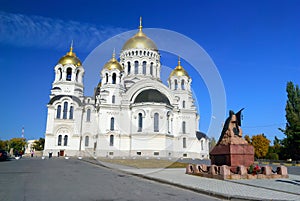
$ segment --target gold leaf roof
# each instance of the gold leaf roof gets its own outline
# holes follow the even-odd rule
[[[187,72],[185,70],[181,65],[180,58],[178,60],[178,65],[176,67],[171,73],[169,77],[176,76],[180,77],[181,76],[187,76],[189,79],[189,76]]]
[[[152,50],[157,51],[158,49],[155,43],[148,37],[143,33],[142,28],[142,20],[140,17],[140,24],[138,33],[137,33],[124,44],[122,48],[122,51],[130,49],[148,49]]]
[[[67,64],[72,64],[77,67],[77,66],[81,66],[82,64],[78,57],[76,55],[73,51],[73,44],[72,42],[70,49],[70,51],[66,53],[66,55],[61,58],[60,59],[58,62],[58,64],[66,65]]]
[[[110,70],[117,69],[120,71],[124,70],[123,69],[123,67],[118,61],[115,57],[115,53],[114,51],[112,58],[105,64],[103,68],[106,69]]]

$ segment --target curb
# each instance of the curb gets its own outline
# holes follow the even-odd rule
[[[103,167],[107,169],[113,170],[119,172],[129,175],[130,175],[145,179],[161,183],[174,186],[182,189],[191,190],[191,191],[203,194],[210,196],[212,196],[216,198],[229,200],[240,201],[261,201],[261,199],[256,198],[252,197],[234,196],[221,193],[214,192],[212,191],[208,191],[201,189],[183,185],[176,183],[172,182],[162,179],[155,178],[141,174],[134,173],[123,170],[110,167],[100,162],[102,161],[96,161],[95,159],[91,159],[85,160],[87,159],[81,159],[81,161],[89,163],[95,165]],[[273,199],[265,199],[263,200],[270,201],[275,200]]]

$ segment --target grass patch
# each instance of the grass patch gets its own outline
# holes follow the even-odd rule
[[[185,168],[187,165],[187,163],[184,163],[167,160],[149,159],[115,159],[101,158],[98,160],[105,162],[122,165],[137,168]]]

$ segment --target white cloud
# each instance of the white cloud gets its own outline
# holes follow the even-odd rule
[[[112,27],[96,26],[92,24],[73,21],[67,21],[59,19],[56,19],[39,16],[33,16],[3,12],[0,11],[0,43],[24,47],[52,48],[65,50],[67,44],[68,46],[73,39],[76,49],[79,48],[84,51],[89,51],[99,44],[101,42],[115,35],[125,31],[125,29],[116,27]]]

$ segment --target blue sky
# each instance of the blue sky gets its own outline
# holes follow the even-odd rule
[[[291,80],[296,84],[300,85],[300,11],[300,2],[296,0],[284,1],[221,1],[157,1],[72,1],[26,1],[4,0],[0,2],[0,63],[1,71],[0,76],[1,92],[0,139],[8,139],[21,136],[22,127],[25,126],[25,137],[29,139],[44,137],[47,113],[47,107],[51,86],[54,79],[54,67],[59,59],[69,50],[70,42],[74,39],[74,50],[79,58],[84,61],[91,51],[104,41],[123,32],[137,29],[139,17],[143,16],[143,27],[148,28],[158,28],[171,30],[183,34],[196,42],[207,52],[214,62],[223,81],[226,92],[226,115],[230,109],[237,111],[244,107],[242,127],[244,134],[253,135],[264,133],[269,139],[273,140],[275,135],[281,138],[285,137],[277,128],[285,126],[286,83]],[[211,101],[206,87],[201,78],[188,63],[183,60],[183,65],[188,71],[193,79],[193,88],[199,107],[200,117],[200,131],[207,132],[212,117],[211,110]],[[162,64],[174,68],[177,63],[176,55],[170,55],[162,53]],[[102,65],[94,67],[99,73]],[[219,132],[211,135],[218,138]],[[95,75],[99,80],[99,74]]]

